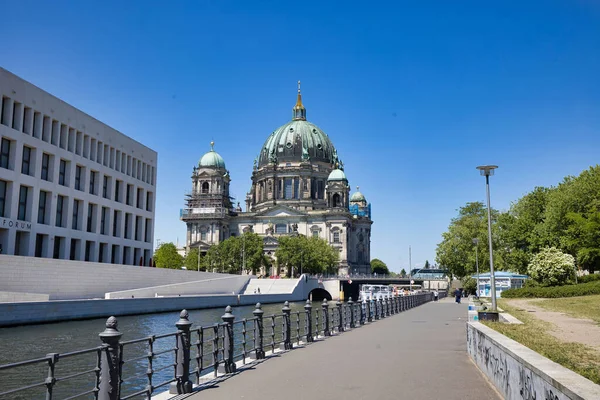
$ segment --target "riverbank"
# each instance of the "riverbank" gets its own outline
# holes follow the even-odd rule
[[[0,327],[4,327],[65,321],[99,318],[107,318],[111,316],[137,315],[173,311],[216,308],[231,306],[253,305],[259,302],[265,304],[305,300],[291,294],[212,294],[208,295],[165,297],[120,299],[57,300],[53,301],[10,303],[0,303]]]

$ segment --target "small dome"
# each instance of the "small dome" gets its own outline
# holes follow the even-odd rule
[[[225,169],[225,161],[218,153],[214,151],[214,142],[211,142],[211,150],[202,156],[198,164],[199,168],[220,168]]]
[[[334,169],[330,174],[327,180],[330,181],[347,181],[346,175],[345,174],[342,170],[338,169]]]
[[[360,201],[366,202],[366,199],[364,195],[359,191],[359,187],[357,187],[357,191],[353,193],[350,199],[350,202],[362,202]]]

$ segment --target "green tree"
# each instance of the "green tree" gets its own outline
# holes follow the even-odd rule
[[[539,253],[534,256],[528,267],[528,273],[531,278],[543,285],[550,286],[563,285],[575,277],[574,264],[574,258],[570,254],[566,254],[554,247],[542,249]]]
[[[424,267],[424,269],[428,269],[430,268],[430,264],[428,260],[426,260]]]
[[[379,259],[376,258],[371,260],[371,269],[374,274],[388,275],[391,273],[390,272],[387,266],[384,262]]]
[[[279,245],[275,253],[277,260],[279,266],[287,268],[287,275],[292,276],[292,266],[295,273],[307,273],[316,274],[328,272],[331,273],[336,271],[339,260],[339,252],[322,239],[314,237],[307,238],[305,235],[295,235],[293,236],[283,236],[279,238]]]
[[[184,259],[184,266],[185,266],[187,270],[200,270],[205,271],[206,267],[204,264],[200,262],[202,260],[198,260],[199,253],[198,248],[192,248],[187,254]]]
[[[154,254],[154,259],[158,268],[162,268],[179,269],[183,266],[183,257],[179,254],[177,252],[176,246],[172,243],[162,243],[156,250]]]
[[[476,294],[477,292],[477,280],[471,277],[468,277],[463,280],[463,289],[469,294]]]
[[[405,276],[406,278],[406,270],[403,268],[400,272],[400,276],[404,278]]]

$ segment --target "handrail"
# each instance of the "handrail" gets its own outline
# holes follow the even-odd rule
[[[73,399],[94,393],[96,398],[112,400],[124,400],[144,395],[149,398],[160,388],[170,385],[172,393],[182,394],[192,392],[192,376],[196,385],[200,384],[203,376],[211,371],[215,378],[220,373],[236,372],[236,362],[246,363],[249,357],[260,359],[265,357],[264,348],[269,348],[274,354],[281,345],[281,350],[290,350],[304,343],[309,343],[319,338],[341,334],[347,330],[385,318],[432,300],[432,293],[422,293],[409,296],[394,296],[353,302],[351,298],[347,303],[337,302],[332,308],[325,300],[320,307],[314,307],[308,299],[303,310],[291,311],[288,301],[283,305],[282,312],[264,316],[260,304],[257,304],[252,317],[235,320],[231,307],[227,307],[221,321],[212,325],[191,328],[188,311],[184,310],[180,313],[180,318],[175,324],[178,331],[169,333],[122,341],[115,316],[106,321],[106,330],[100,334],[103,344],[96,347],[62,353],[51,353],[43,357],[1,365],[0,371],[46,363],[48,367],[48,375],[41,381],[0,392],[0,399],[13,394],[45,386],[47,399],[53,400],[56,386],[66,381],[94,373],[93,388],[83,392],[69,395],[66,399]],[[54,372],[57,361],[96,353],[95,367],[69,373],[59,378]],[[171,368],[175,371],[170,378],[154,384],[156,374]],[[154,348],[158,340],[174,339],[174,346]],[[140,373],[138,368],[145,365],[147,371]],[[130,358],[124,359],[124,354],[130,354]],[[440,292],[440,297],[444,297],[446,293]],[[137,368],[134,373],[130,366]]]

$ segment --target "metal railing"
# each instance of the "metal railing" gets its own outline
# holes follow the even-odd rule
[[[301,311],[292,311],[286,300],[280,313],[265,316],[260,303],[257,303],[252,318],[244,318],[236,321],[230,306],[226,307],[222,322],[213,325],[193,328],[186,310],[181,311],[179,320],[175,324],[176,332],[123,341],[116,317],[107,318],[104,331],[99,334],[101,343],[98,347],[65,353],[51,353],[36,359],[0,365],[0,378],[5,378],[8,371],[18,368],[37,366],[45,368],[45,373],[38,367],[39,381],[19,387],[0,387],[0,399],[14,399],[19,394],[31,399],[30,390],[43,390],[46,400],[59,399],[93,398],[103,400],[122,400],[138,398],[148,399],[167,385],[172,394],[192,393],[193,386],[223,374],[236,372],[237,364],[265,358],[266,351],[291,350],[300,345],[343,332],[393,315],[433,300],[433,293],[422,293],[409,296],[399,296],[353,303],[351,297],[347,303],[337,302],[332,307],[326,300],[317,308],[308,300]],[[84,368],[72,366],[69,373],[61,375],[56,371],[57,362],[65,366],[65,360],[87,355],[88,363]],[[75,387],[84,389],[76,393],[59,393],[62,382],[83,378]],[[170,369],[174,371],[164,380],[165,372]],[[155,378],[163,380],[156,383]]]

